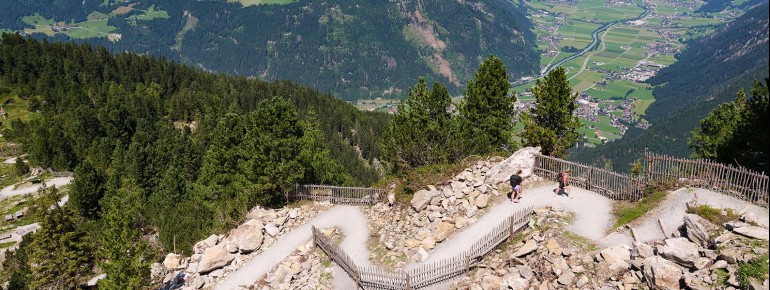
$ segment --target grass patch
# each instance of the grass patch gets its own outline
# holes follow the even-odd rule
[[[724,210],[724,215],[722,209],[712,207],[708,205],[698,205],[700,206],[690,207],[687,209],[687,213],[696,214],[704,218],[717,225],[721,225],[729,221],[738,220],[740,216],[732,209],[728,208]]]
[[[631,222],[642,216],[650,210],[658,206],[666,197],[666,192],[662,191],[654,191],[650,194],[646,194],[640,201],[633,203],[616,203],[617,205],[613,211],[616,218],[615,229]]]
[[[753,259],[746,263],[740,265],[737,272],[740,283],[742,289],[749,289],[750,285],[749,285],[751,278],[757,279],[760,283],[765,280],[768,276],[768,271],[770,270],[768,266],[768,255],[766,254]]]
[[[717,276],[717,278],[714,282],[713,286],[720,286],[725,284],[729,276],[729,274],[727,270],[723,269],[716,269],[715,272]]]
[[[10,247],[16,244],[16,242],[12,241],[13,242],[8,242],[0,243],[0,249],[2,249]]]

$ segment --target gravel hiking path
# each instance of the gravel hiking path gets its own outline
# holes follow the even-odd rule
[[[271,246],[236,270],[214,288],[223,290],[238,289],[240,285],[250,285],[254,283],[263,275],[267,273],[282,262],[298,248],[312,238],[311,225],[317,228],[336,227],[341,229],[344,234],[344,239],[340,245],[358,265],[370,266],[366,244],[368,237],[368,221],[366,217],[357,207],[340,205],[333,207],[317,216],[305,224],[282,236]],[[348,276],[337,274],[335,270],[335,277]]]
[[[629,225],[633,228],[639,241],[645,242],[657,239],[665,239],[657,220],[660,220],[668,236],[683,224],[683,219],[686,213],[686,203],[696,198],[699,205],[705,204],[717,208],[730,208],[737,212],[745,208],[756,215],[759,221],[763,226],[767,227],[770,222],[770,214],[767,209],[742,200],[705,189],[695,188],[683,188],[669,193],[665,200],[658,207],[647,213],[641,218]],[[605,247],[620,244],[624,244],[631,245],[633,238],[629,230],[625,229],[612,233],[599,241],[599,245]]]
[[[556,187],[556,183],[545,183],[525,190],[521,202],[515,204],[506,199],[496,205],[476,222],[467,228],[454,234],[429,252],[429,257],[423,264],[451,257],[468,249],[475,241],[517,210],[530,206],[542,207],[547,205],[564,208],[575,213],[575,222],[566,228],[574,233],[596,241],[605,236],[605,232],[614,222],[611,214],[612,203],[609,199],[592,192],[573,187],[570,197],[556,195],[552,190]],[[239,269],[232,273],[215,288],[218,289],[236,289],[240,285],[252,284],[261,276],[267,273],[284,260],[296,249],[311,238],[311,225],[321,228],[336,226],[344,232],[344,239],[341,246],[358,266],[371,266],[369,259],[369,252],[366,246],[369,234],[367,219],[357,207],[347,206],[335,206],[282,237],[262,253],[256,256]],[[355,287],[354,281],[339,267],[333,268],[335,289],[349,289]],[[415,267],[423,263],[407,266]],[[434,285],[433,289],[438,289],[439,285]]]
[[[36,192],[42,185],[42,183],[26,187],[14,189],[14,185],[9,186],[4,188],[0,191],[0,200],[8,197],[30,193]],[[74,179],[71,177],[58,177],[50,180],[45,181],[46,186],[50,187],[55,186],[59,188],[68,184]]]

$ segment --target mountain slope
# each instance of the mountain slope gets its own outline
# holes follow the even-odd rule
[[[768,77],[768,55],[770,51],[768,44],[768,3],[753,8],[737,19],[723,27],[713,34],[702,38],[692,44],[678,56],[679,61],[668,67],[661,70],[658,75],[650,79],[650,83],[657,86],[653,92],[657,101],[648,109],[648,117],[654,124],[647,130],[631,128],[623,139],[595,148],[582,148],[572,151],[572,160],[600,165],[611,163],[615,170],[628,171],[630,163],[639,158],[646,148],[655,152],[686,157],[691,151],[687,143],[690,131],[712,110],[721,103],[733,100],[737,91],[741,88],[750,89],[753,79],[762,80]]]
[[[476,1],[403,0],[395,1],[299,1],[282,5],[258,5],[246,6],[230,1],[185,1],[153,0],[137,2],[107,1],[108,5],[96,5],[94,0],[59,0],[87,11],[93,10],[108,16],[106,24],[114,36],[101,35],[83,40],[108,47],[114,51],[130,51],[167,57],[209,70],[258,77],[265,80],[289,79],[349,99],[389,96],[403,96],[419,75],[426,75],[429,81],[438,80],[448,84],[452,93],[459,93],[482,59],[492,53],[504,59],[513,79],[537,71],[539,61],[532,26],[521,7],[510,0]],[[39,38],[47,31],[45,26],[31,31],[32,24],[20,23],[20,17],[39,13],[43,18],[56,21],[71,19],[73,23],[86,23],[99,17],[87,13],[42,9],[37,0],[27,0],[28,5],[16,6],[4,2],[0,5],[15,12],[1,17],[0,28],[19,30],[23,29]],[[49,35],[56,40],[80,36],[71,31]],[[146,12],[160,10],[168,14],[153,18]]]

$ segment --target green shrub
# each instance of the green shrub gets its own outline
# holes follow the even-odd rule
[[[704,204],[705,205],[701,205],[693,207],[688,207],[687,213],[696,214],[708,220],[717,225],[721,225],[729,221],[738,220],[739,215],[734,212],[734,210],[729,208],[725,209],[725,214],[722,213],[722,209],[712,207]]]
[[[749,289],[750,278],[756,278],[760,283],[765,280],[768,276],[768,272],[769,268],[768,263],[768,255],[766,254],[753,259],[747,263],[741,264],[737,272],[740,282],[742,289]]]

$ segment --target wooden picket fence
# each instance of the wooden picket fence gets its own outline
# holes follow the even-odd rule
[[[635,201],[640,200],[643,194],[644,180],[640,178],[636,178],[625,174],[618,173],[595,167],[564,160],[558,158],[542,155],[536,157],[534,172],[536,175],[556,181],[556,177],[559,172],[569,169],[571,170],[569,177],[570,184],[587,190],[592,191],[614,200],[630,200]]]
[[[384,200],[386,191],[385,189],[375,188],[349,187],[343,187],[323,185],[298,185],[294,185],[294,190],[289,194],[289,198],[293,201],[305,200],[318,201],[327,201],[336,204],[363,205],[373,205],[380,201]]]
[[[330,242],[322,233],[313,227],[313,240],[316,245],[351,276],[355,280],[357,288],[372,289],[417,289],[429,286],[467,273],[480,262],[481,258],[507,239],[513,237],[515,233],[528,224],[534,207],[530,206],[514,213],[473,244],[470,249],[458,255],[442,260],[413,267],[403,271],[393,271],[376,267],[357,267],[345,252],[339,247]]]
[[[681,186],[686,186],[706,188],[768,208],[768,201],[769,179],[767,175],[745,168],[722,164],[714,161],[701,159],[686,159],[657,154],[650,152],[645,152],[644,176],[649,180]]]

